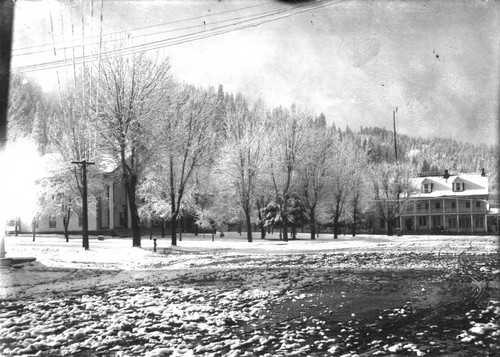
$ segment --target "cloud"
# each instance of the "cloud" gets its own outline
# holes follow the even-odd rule
[[[352,37],[342,39],[342,40],[337,50],[337,54],[342,58],[348,62],[354,67],[361,67],[363,66],[375,58],[379,53],[382,46],[379,40],[375,36],[360,34]]]

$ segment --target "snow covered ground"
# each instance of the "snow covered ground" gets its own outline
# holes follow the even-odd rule
[[[37,236],[34,243],[31,236],[6,237],[7,257],[36,257],[37,261],[0,269],[0,352],[6,356],[27,354],[92,356],[97,355],[177,356],[186,355],[229,356],[300,356],[404,354],[409,355],[444,355],[461,351],[481,355],[498,352],[499,335],[494,321],[500,316],[500,303],[491,296],[498,291],[498,238],[491,236],[411,236],[396,237],[376,236],[341,236],[337,241],[327,234],[312,242],[302,233],[297,241],[281,242],[276,233],[264,241],[255,236],[253,244],[246,242],[244,237],[231,233],[223,237],[184,235],[177,247],[171,247],[169,238],[157,237],[157,252],[153,252],[153,241],[143,236],[142,248],[132,248],[131,238],[90,239],[90,251],[81,249],[81,237],[72,237],[68,243],[60,235]]]

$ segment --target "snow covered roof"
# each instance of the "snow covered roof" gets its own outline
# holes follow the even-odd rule
[[[466,174],[450,175],[447,179],[442,176],[432,176],[420,177],[411,179],[411,183],[417,191],[416,193],[410,194],[410,197],[419,198],[448,197],[447,196],[455,197],[472,196],[481,196],[488,195],[488,178],[479,174],[472,174],[468,173]],[[453,191],[453,184],[454,182],[464,183],[464,191]],[[433,185],[431,192],[424,192],[421,189],[423,183],[432,183]]]
[[[500,208],[490,208],[487,214],[488,215],[499,215],[500,213]]]

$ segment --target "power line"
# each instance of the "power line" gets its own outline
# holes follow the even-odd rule
[[[132,46],[122,49],[118,49],[106,51],[101,55],[106,55],[110,58],[116,56],[130,55],[135,53],[148,51],[168,47],[212,37],[231,32],[256,26],[285,18],[301,13],[332,5],[343,1],[333,1],[321,4],[322,1],[318,1],[319,5],[313,6],[309,4],[298,5],[290,9],[278,10],[268,14],[255,16],[252,18],[240,21],[232,24],[220,26],[209,30],[205,30],[170,38]],[[12,70],[17,71],[29,72],[43,70],[53,69],[74,64],[76,62],[81,63],[85,60],[89,62],[94,62],[98,54],[77,57],[73,60],[64,60],[52,61],[43,63],[18,67]],[[277,17],[269,18],[269,17],[278,15]]]
[[[270,5],[271,2],[268,3],[255,5],[229,10],[194,17],[186,18],[174,21],[141,27],[130,29],[123,30],[102,34],[103,37],[143,30],[153,28],[175,24],[198,19],[205,18],[228,13],[245,10],[258,7]],[[68,41],[60,41],[53,43],[47,43],[33,46],[29,46],[15,49],[13,49],[13,56],[21,56],[27,54],[41,53],[51,51],[51,47],[54,45],[64,44]],[[37,52],[29,53],[14,53],[17,51],[29,50],[44,47],[49,47],[49,49]],[[75,40],[73,41],[83,41],[91,39],[97,39],[101,37],[97,34],[96,36],[92,36]],[[82,46],[86,44],[83,42]],[[64,49],[62,47],[57,49]],[[141,36],[146,36],[147,34]]]
[[[46,53],[58,50],[65,50],[70,49],[76,47],[80,47],[97,45],[101,44],[100,38],[98,42],[84,43],[86,42],[79,43],[72,45],[61,47],[50,48],[43,50],[31,52],[27,52],[13,55],[14,57],[18,57],[30,55]],[[157,35],[186,30],[203,27],[207,26],[204,24],[198,24],[196,25],[187,26],[175,29],[166,30],[150,33],[139,35],[135,35],[134,38],[139,38]],[[214,22],[210,23],[210,25],[226,23],[231,21],[244,19],[251,16],[243,16]],[[122,38],[115,38],[103,41],[102,40],[102,44],[107,44],[122,41]],[[272,14],[275,10],[272,11],[260,14]],[[108,35],[103,34],[104,37]],[[75,41],[81,41],[79,39]],[[117,32],[120,33],[125,33],[123,32]]]

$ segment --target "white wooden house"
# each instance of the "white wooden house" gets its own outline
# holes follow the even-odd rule
[[[498,232],[498,215],[491,209],[488,201],[489,195],[488,178],[484,172],[477,174],[461,174],[449,175],[447,169],[443,175],[425,175],[411,179],[411,184],[417,190],[402,199],[400,216],[394,223],[395,228],[406,233],[492,233]],[[373,222],[374,232],[384,232],[386,229],[384,220],[375,218]]]

